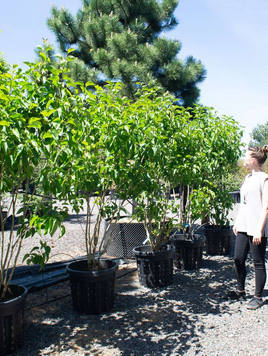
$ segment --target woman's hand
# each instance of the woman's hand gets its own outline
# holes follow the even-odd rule
[[[235,226],[233,226],[233,232],[236,237],[238,233],[238,232]]]
[[[257,233],[253,236],[253,240],[252,241],[254,245],[258,245],[261,244],[262,236],[262,234],[261,233]]]

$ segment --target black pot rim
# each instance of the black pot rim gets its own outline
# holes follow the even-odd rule
[[[185,236],[184,235],[183,233],[176,233],[178,234],[174,234],[171,238],[170,236],[170,241],[182,241],[193,242],[198,241],[202,240],[201,241],[206,239],[204,234],[202,233],[195,233],[193,234],[194,238],[195,239],[180,238]]]
[[[13,303],[22,298],[28,293],[28,288],[22,285],[21,285],[10,283],[9,286],[12,287],[12,286],[19,287],[24,289],[23,293],[16,297],[5,301],[0,301],[0,305],[2,306],[6,305],[7,306],[12,303]]]
[[[116,270],[118,267],[118,262],[114,260],[110,259],[101,259],[101,261],[107,261],[108,263],[112,263],[112,266],[104,269],[98,270],[86,270],[73,269],[72,267],[76,264],[87,262],[87,258],[79,260],[69,263],[66,267],[68,273],[75,273],[85,275],[99,276],[99,275]]]
[[[207,230],[213,230],[217,231],[222,230],[230,230],[231,228],[231,226],[230,225],[226,226],[228,225],[223,226],[214,224],[206,224],[205,226],[204,224],[204,229]]]
[[[151,245],[145,245],[137,246],[133,249],[133,253],[137,256],[159,256],[169,253],[175,252],[175,247],[171,244],[167,244],[165,249],[161,251],[156,251],[158,252],[153,251]],[[146,251],[141,251],[139,250],[143,248],[148,248],[148,250]]]

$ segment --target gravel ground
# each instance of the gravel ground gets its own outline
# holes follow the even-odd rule
[[[230,257],[216,256],[204,256],[203,267],[197,271],[175,271],[173,284],[165,288],[159,288],[152,290],[140,286],[137,277],[137,272],[133,272],[117,280],[116,293],[117,293],[113,312],[98,316],[94,315],[80,315],[72,310],[71,300],[68,282],[62,284],[44,291],[29,295],[27,303],[25,330],[25,346],[14,355],[20,356],[29,355],[130,355],[136,356],[147,355],[258,355],[268,355],[268,289],[265,290],[265,306],[255,311],[246,310],[246,302],[229,302],[224,297],[227,289],[236,286]],[[254,291],[253,269],[250,262],[247,287],[249,298]],[[65,298],[39,306],[34,306],[59,296],[65,296]],[[134,262],[125,267],[133,270]]]
[[[117,279],[115,304],[112,312],[102,315],[80,315],[72,310],[69,282],[65,282],[28,296],[25,314],[25,346],[13,355],[19,356],[56,355],[131,355],[135,356],[152,355],[252,355],[268,355],[268,288],[264,291],[265,303],[263,307],[255,311],[246,310],[246,302],[233,302],[225,299],[225,294],[228,289],[236,287],[231,256],[210,256],[204,255],[202,268],[196,271],[181,271],[174,269],[174,283],[168,287],[151,290],[139,285],[134,260],[120,267],[120,271],[130,271],[127,275]],[[53,260],[66,258],[65,253],[73,257],[84,254],[83,242],[80,236],[82,231],[78,221],[74,217],[66,223],[66,236],[56,242],[52,250]],[[254,277],[252,264],[249,260],[247,285],[248,301],[254,292]],[[48,301],[62,297],[55,301]]]

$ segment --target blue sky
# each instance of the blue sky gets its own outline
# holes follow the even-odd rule
[[[249,141],[249,134],[256,125],[265,123],[268,119],[268,24],[267,20],[268,8],[268,0],[260,0],[256,2],[247,0],[180,0],[175,14],[179,24],[174,30],[166,33],[165,37],[179,40],[182,44],[180,58],[185,58],[189,55],[193,55],[196,59],[200,59],[207,69],[207,77],[200,87],[201,91],[200,102],[205,105],[212,106],[221,114],[232,115],[245,129],[244,141]],[[74,14],[79,7],[82,0],[14,0],[7,2],[2,0],[0,16],[0,49],[9,63],[16,63],[21,64],[25,60],[35,60],[34,48],[42,42],[42,38],[47,38],[50,42],[55,43],[54,35],[47,29],[46,20],[50,13],[51,6],[66,7]]]

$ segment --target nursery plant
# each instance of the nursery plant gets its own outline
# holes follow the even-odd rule
[[[181,169],[182,175],[181,184],[187,187],[185,190],[181,188],[181,193],[187,195],[181,198],[185,201],[185,207],[184,212],[187,214],[182,216],[183,223],[185,227],[186,219],[191,226],[194,221],[204,218],[206,213],[210,215],[219,222],[223,223],[231,206],[231,200],[229,196],[226,192],[222,183],[224,179],[235,167],[241,154],[241,144],[242,130],[236,121],[231,117],[224,116],[220,117],[213,109],[201,107],[197,107],[190,112],[193,118],[187,129],[188,136],[191,136],[190,146],[187,150],[192,158],[187,160]],[[213,209],[213,198],[215,199],[214,210]]]
[[[1,292],[0,299],[5,299],[7,291],[19,258],[24,238],[30,238],[37,232],[42,235],[48,233],[53,235],[63,220],[64,212],[56,208],[41,217],[34,213],[40,206],[37,200],[36,204],[29,195],[27,186],[34,174],[34,170],[42,157],[47,162],[34,178],[37,184],[42,185],[44,194],[55,193],[53,184],[47,184],[49,172],[52,166],[52,160],[50,154],[53,134],[59,134],[59,119],[53,120],[50,116],[54,110],[53,105],[59,111],[62,104],[60,106],[60,70],[52,72],[48,62],[44,58],[43,62],[28,63],[28,69],[24,72],[17,66],[9,67],[9,70],[0,73],[1,88],[0,93],[0,155],[1,159],[0,174],[0,201],[1,239],[0,243],[1,251],[0,281],[1,285]],[[42,240],[43,253],[38,257],[37,251],[38,247],[28,253],[26,258],[42,264],[48,259],[49,248]],[[34,214],[28,217],[26,213],[30,198]],[[5,231],[5,225],[9,218],[10,226],[9,231]],[[5,198],[7,207],[2,206]],[[21,187],[27,182],[24,191]]]
[[[171,238],[176,247],[176,254],[179,267],[181,267],[181,260],[183,260],[184,268],[197,268],[201,265],[202,255],[202,247],[204,243],[202,224],[207,221],[209,216],[218,222],[225,223],[227,218],[228,212],[232,205],[231,196],[223,189],[222,180],[236,165],[241,152],[241,129],[237,123],[233,118],[224,116],[220,118],[213,109],[197,106],[189,111],[189,117],[188,122],[184,127],[184,135],[189,139],[185,141],[184,147],[185,151],[182,160],[177,168],[180,171],[177,185],[180,193],[179,220],[179,229]]]
[[[226,241],[230,241],[230,233],[228,215],[233,205],[232,198],[223,183],[236,166],[241,154],[242,143],[241,145],[242,130],[233,118],[224,116],[219,118],[211,109],[204,116],[201,111],[202,122],[194,120],[198,128],[202,128],[202,131],[198,130],[198,139],[200,143],[199,151],[202,156],[202,163],[199,170],[200,174],[200,178],[195,181],[199,184],[192,184],[192,192],[189,196],[192,214],[195,218],[199,218],[201,222],[205,222],[205,233],[207,238],[206,242],[207,250],[211,240],[213,244],[216,244],[217,236],[222,234],[217,230],[212,240],[208,232],[208,222],[215,227],[223,227],[228,236]],[[230,244],[228,242],[228,250],[229,250]]]
[[[184,120],[183,109],[174,105],[174,98],[168,94],[159,97],[156,92],[147,90],[147,93],[140,99],[138,103],[144,110],[141,114],[138,121],[141,129],[136,144],[136,154],[134,157],[138,170],[134,172],[133,179],[135,183],[132,189],[132,196],[135,200],[136,204],[133,216],[144,225],[147,236],[144,246],[138,246],[133,250],[136,256],[139,273],[140,283],[148,287],[154,287],[165,286],[172,283],[173,273],[173,263],[174,247],[169,244],[169,237],[170,233],[177,221],[178,203],[170,199],[170,191],[176,175],[176,171],[178,156],[174,160],[174,151],[176,143],[174,137],[180,133]],[[184,146],[180,145],[177,150]]]
[[[1,67],[0,78],[0,201],[0,225],[1,229],[0,250],[0,297],[1,317],[8,317],[6,310],[11,310],[11,300],[22,305],[27,291],[24,287],[13,285],[12,280],[16,266],[23,260],[29,263],[38,263],[42,267],[49,257],[50,249],[45,237],[49,233],[52,237],[60,227],[60,236],[64,233],[63,221],[66,214],[66,208],[61,208],[54,204],[46,208],[38,199],[33,199],[33,191],[30,192],[29,185],[32,181],[40,188],[44,195],[57,197],[65,195],[63,189],[59,189],[59,182],[56,169],[54,165],[57,154],[57,138],[62,136],[62,128],[65,124],[65,118],[61,114],[63,110],[69,110],[72,95],[66,95],[64,76],[64,70],[60,65],[57,69],[51,65],[46,53],[41,51],[42,60],[34,63],[26,63],[27,69],[23,70],[16,65],[12,66],[6,65]],[[1,329],[1,341],[0,354],[12,351],[22,343],[23,319],[18,316],[9,318],[10,322],[2,321],[5,327]],[[34,238],[37,244],[23,256],[20,256],[24,240]],[[11,325],[10,328],[21,331],[9,333],[8,325],[17,319],[16,325]],[[42,159],[44,163],[37,172],[36,168]],[[12,310],[19,313],[17,307]],[[41,236],[38,244],[37,235]]]
[[[133,178],[132,191],[128,193],[135,199],[136,205],[133,216],[139,221],[143,223],[147,234],[147,242],[151,247],[154,252],[160,251],[168,241],[169,234],[177,220],[178,202],[170,199],[170,191],[176,177],[179,158],[178,152],[182,149],[183,145],[175,146],[178,142],[175,138],[180,135],[185,120],[183,108],[174,105],[174,97],[166,93],[165,95],[159,96],[156,90],[151,90],[147,89],[135,104],[142,108],[138,117],[139,129],[135,144],[136,150],[133,160],[138,168],[133,174]]]
[[[91,83],[87,85],[80,87],[84,103],[79,110],[79,118],[73,124],[73,137],[70,149],[72,153],[69,160],[72,169],[70,171],[71,175],[68,179],[72,182],[74,191],[79,193],[76,201],[78,209],[86,207],[86,221],[84,235],[88,270],[95,270],[102,269],[101,256],[105,253],[107,241],[105,233],[108,229],[111,222],[119,218],[124,204],[124,193],[122,199],[115,201],[109,192],[115,187],[119,194],[122,186],[126,183],[126,179],[129,154],[129,136],[130,129],[128,119],[124,113],[125,108],[128,104],[128,99],[120,98],[120,85],[110,85],[103,88],[95,86]],[[91,220],[94,213],[94,221]],[[94,87],[94,94],[91,92]]]

